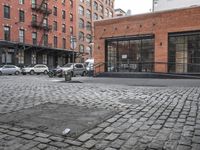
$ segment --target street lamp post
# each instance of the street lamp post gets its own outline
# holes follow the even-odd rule
[[[76,37],[75,36],[71,36],[70,38],[71,42],[71,47],[73,51],[72,56],[73,72],[74,72],[74,67],[75,59],[74,55],[75,57],[74,53],[76,46]]]

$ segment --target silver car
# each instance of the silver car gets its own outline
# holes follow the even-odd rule
[[[75,64],[71,63],[69,63],[65,65],[59,68],[61,69],[57,71],[60,72],[58,71],[62,71],[63,75],[65,72],[70,72],[72,76],[81,75],[81,76],[85,76],[87,73],[87,71],[85,65],[82,63],[73,63]]]
[[[27,67],[22,68],[22,74],[24,74],[24,75],[28,73],[30,73],[32,75],[36,73],[42,73],[47,74],[49,71],[48,67],[46,65],[40,64],[38,64],[34,66],[31,65]]]
[[[21,73],[21,69],[19,67],[12,65],[2,65],[4,66],[0,66],[0,75],[5,74],[10,74],[8,75],[12,74],[19,75]]]

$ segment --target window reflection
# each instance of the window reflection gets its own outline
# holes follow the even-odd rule
[[[107,71],[110,72],[152,72],[154,67],[153,60],[154,62],[154,37],[144,38],[139,37],[141,38],[124,39],[118,40],[113,40],[107,41]]]
[[[171,34],[170,36],[169,34],[169,53],[168,62],[169,60],[168,70],[169,72],[180,73],[191,73],[200,72],[200,33],[186,33],[188,34],[175,35]]]

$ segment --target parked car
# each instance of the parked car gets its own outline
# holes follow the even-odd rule
[[[86,68],[88,76],[93,76],[94,74],[94,59],[88,59],[85,61],[86,67]]]
[[[22,68],[22,74],[27,74],[28,73],[32,75],[36,73],[42,73],[47,74],[49,70],[47,66],[42,64],[38,64],[34,66],[30,66]]]
[[[85,62],[86,66],[86,70],[89,71],[93,71],[94,70],[93,66],[94,68],[94,59],[87,59]]]
[[[73,63],[75,64],[71,63],[69,63],[61,67],[57,70],[57,74],[58,73],[62,72],[63,76],[65,72],[70,72],[72,76],[81,75],[81,76],[85,76],[87,74],[87,70],[86,69],[85,64],[81,63]]]
[[[18,67],[14,65],[2,65],[4,66],[0,66],[0,75],[5,74],[10,74],[8,75],[12,74],[19,75],[21,73],[21,69]]]

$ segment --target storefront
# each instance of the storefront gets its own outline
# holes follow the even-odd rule
[[[200,31],[195,31],[197,32],[170,33],[169,35],[169,39],[168,56],[169,54],[168,61],[169,63],[168,67],[168,71],[174,73],[200,73]]]
[[[188,8],[144,14],[124,17],[120,17],[112,19],[97,21],[94,23],[95,29],[95,41],[94,56],[96,67],[96,72],[148,72],[165,73],[188,74],[200,74],[200,7],[191,7],[193,8]]]
[[[119,38],[107,39],[106,42],[106,63],[107,61],[106,67],[106,71],[111,72],[152,72],[154,69],[154,63],[153,65],[154,59],[154,36],[152,35],[142,35],[144,36],[139,36],[124,38]]]
[[[0,65],[9,64],[17,65],[17,66],[21,67],[31,65],[40,64],[44,64],[48,66],[49,68],[53,68],[57,66],[57,65],[61,66],[69,62],[72,62],[73,58],[73,51],[69,50],[60,49],[47,47],[40,46],[36,46],[30,45],[5,41],[0,41]],[[77,54],[75,51],[74,54],[75,59]]]

